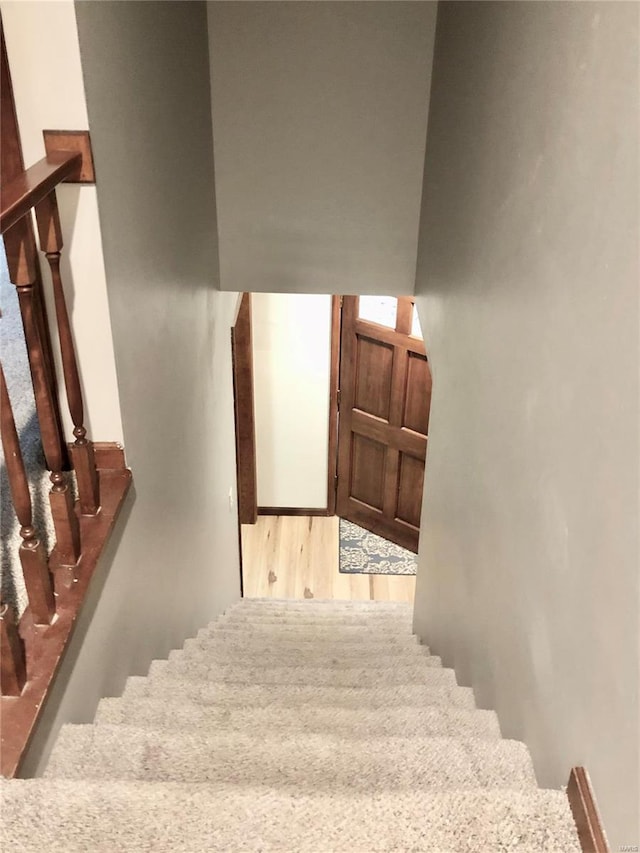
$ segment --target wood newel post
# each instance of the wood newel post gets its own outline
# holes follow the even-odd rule
[[[16,514],[21,526],[20,533],[23,541],[18,549],[33,619],[36,624],[49,624],[55,612],[55,601],[46,552],[42,543],[37,537],[32,521],[32,506],[27,477],[3,370],[0,366],[0,400],[1,438],[11,493]]]
[[[7,249],[8,260],[17,258],[15,265],[10,262],[10,278],[17,287],[30,362],[44,454],[49,468],[52,485],[50,501],[55,532],[58,558],[62,565],[75,566],[80,556],[80,536],[79,523],[73,507],[73,499],[65,475],[62,470],[64,457],[62,440],[57,428],[52,391],[48,381],[42,344],[34,309],[34,283],[37,275],[34,251],[18,231],[14,238],[13,231],[21,222],[5,233],[5,244],[11,245],[12,252]],[[11,244],[12,239],[17,239],[22,245]]]
[[[24,644],[18,633],[13,609],[6,604],[0,602],[0,656],[1,660],[0,677],[0,692],[5,696],[19,696],[26,682],[26,668]]]
[[[74,342],[60,272],[60,258],[63,242],[55,189],[35,207],[41,247],[45,254],[51,270],[57,322],[65,385],[71,417],[74,425],[75,442],[71,449],[77,479],[80,507],[83,514],[91,515],[96,514],[100,506],[99,483],[92,443],[87,438],[84,423],[84,407]]]

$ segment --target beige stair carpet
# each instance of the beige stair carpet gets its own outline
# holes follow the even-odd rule
[[[472,691],[457,685],[454,674],[413,637],[408,605],[343,602],[252,601],[242,601],[163,661],[154,661],[147,677],[130,677],[122,697],[102,700],[93,725],[64,725],[42,779],[2,781],[2,850],[62,852],[143,851],[198,853],[209,851],[347,852],[424,851],[431,853],[498,853],[502,851],[579,853],[580,848],[565,792],[538,789],[529,753],[523,743],[502,739],[495,713],[475,708]]]

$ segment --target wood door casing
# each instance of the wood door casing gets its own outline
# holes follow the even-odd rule
[[[251,293],[244,293],[241,297],[235,323],[231,330],[231,340],[235,427],[238,515],[240,524],[255,524],[257,519],[257,488],[253,366],[251,311]]]
[[[345,297],[343,298],[342,317],[340,383],[340,410],[338,451],[337,514],[412,551],[417,551],[418,545],[431,392],[431,374],[423,341],[411,335],[413,300],[408,297],[398,298],[395,330],[358,317],[359,297]]]

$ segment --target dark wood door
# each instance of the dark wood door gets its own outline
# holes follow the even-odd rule
[[[345,297],[342,310],[337,498],[337,514],[412,551],[417,551],[419,533],[431,392],[431,374],[412,299],[388,297]]]

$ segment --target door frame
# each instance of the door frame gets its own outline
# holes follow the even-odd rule
[[[332,295],[330,327],[330,358],[327,501],[326,507],[275,507],[259,506],[257,499],[257,477],[252,336],[251,293],[244,293],[239,300],[233,327],[231,331],[236,441],[238,511],[240,524],[255,524],[258,516],[278,515],[285,516],[335,516],[336,499],[338,426],[338,393],[339,379],[342,295]]]
[[[239,302],[236,318],[232,332],[234,368],[234,400],[236,407],[236,425],[238,469],[238,509],[241,523],[255,524],[259,515],[285,515],[332,516],[336,515],[339,417],[339,393],[343,295],[332,294],[331,303],[330,342],[329,415],[328,429],[327,508],[260,507],[257,503],[256,449],[254,403],[252,339],[251,330],[251,293],[244,293]],[[238,428],[239,422],[245,424],[240,439]],[[246,491],[242,490],[241,482],[246,484]]]
[[[251,293],[243,293],[239,299],[234,324],[231,329],[231,343],[233,386],[236,449],[237,499],[239,524],[256,524],[258,514],[257,499],[256,449],[253,377],[253,359],[251,313]]]
[[[328,453],[327,517],[336,515],[337,487],[338,445],[339,413],[339,390],[343,295],[333,295],[331,306],[330,361],[329,406]]]

